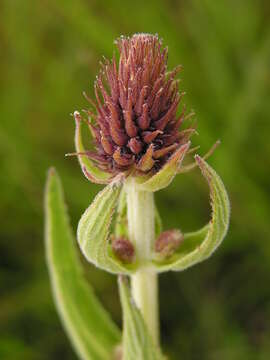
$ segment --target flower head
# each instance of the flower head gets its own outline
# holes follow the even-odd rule
[[[184,93],[178,91],[178,82],[175,78],[181,69],[180,65],[168,73],[167,68],[168,49],[162,47],[162,42],[156,35],[144,34],[136,34],[131,37],[120,37],[116,42],[120,55],[118,66],[115,56],[110,63],[107,59],[102,65],[102,69],[95,82],[95,101],[88,99],[96,111],[88,111],[90,129],[94,139],[95,151],[88,151],[84,153],[101,170],[114,175],[120,172],[138,176],[144,174],[155,174],[183,144],[187,143],[194,129],[179,131],[180,126],[185,118],[185,108],[178,117],[177,114],[178,106]]]

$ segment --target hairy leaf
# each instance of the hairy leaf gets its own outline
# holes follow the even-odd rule
[[[113,182],[105,187],[102,191],[100,191],[91,204],[84,213],[80,219],[77,232],[77,236],[80,247],[84,255],[88,261],[105,270],[114,273],[130,273],[135,270],[136,264],[124,264],[113,254],[109,240],[109,234],[112,217],[118,202],[122,186],[121,182]]]
[[[123,312],[123,328],[124,326],[123,335],[123,360],[162,360],[163,356],[160,354],[160,350],[154,346],[151,336],[149,334],[140,312],[136,306],[133,299],[132,299],[129,286],[127,282],[127,278],[120,276],[119,279],[120,299],[121,301]]]
[[[229,201],[225,188],[220,178],[214,170],[201,158],[197,155],[195,158],[202,173],[208,182],[210,188],[210,192],[212,212],[212,218],[208,225],[196,232],[184,234],[184,239],[180,246],[178,251],[171,257],[162,261],[154,260],[154,263],[158,271],[169,271],[167,270],[179,271],[183,270],[208,258],[216,249],[219,246],[226,235],[229,223],[230,208]]]
[[[64,202],[64,198],[60,181],[54,169],[51,169],[48,177],[45,198],[46,222],[46,234],[45,239],[47,263],[49,271],[53,294],[56,306],[64,327],[79,357],[85,360],[99,360],[110,359],[114,348],[120,340],[120,332],[98,300],[95,296],[89,284],[84,279],[76,248],[76,243],[71,230],[66,209]]]

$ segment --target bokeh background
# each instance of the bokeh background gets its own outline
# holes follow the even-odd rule
[[[43,190],[48,166],[55,165],[62,178],[74,230],[80,216],[100,188],[89,183],[82,175],[76,159],[64,158],[65,153],[73,150],[74,123],[69,113],[87,107],[81,91],[93,94],[93,83],[102,55],[110,58],[114,49],[113,40],[121,34],[127,35],[137,32],[158,33],[169,47],[169,66],[183,64],[181,88],[187,91],[185,99],[188,108],[196,110],[199,136],[192,137],[195,145],[201,144],[200,154],[205,153],[218,138],[222,144],[209,161],[222,177],[230,195],[232,210],[230,231],[222,246],[210,260],[183,273],[170,273],[162,275],[160,281],[160,300],[163,349],[172,359],[229,360],[253,359],[264,360],[270,358],[270,190],[269,182],[270,156],[270,3],[266,0],[193,0],[189,1],[165,0],[108,1],[104,0],[40,0],[1,0],[0,6],[0,222],[0,359],[8,360],[77,359],[62,328],[53,304],[44,255],[43,232]],[[179,227],[184,231],[196,230],[209,220],[208,187],[198,171],[179,176],[169,188],[159,193],[156,198],[166,228]],[[121,313],[115,277],[97,270],[83,260],[85,273],[98,295],[117,323],[121,325]]]

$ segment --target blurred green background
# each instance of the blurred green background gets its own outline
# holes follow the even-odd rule
[[[113,42],[118,35],[139,32],[158,33],[169,47],[169,66],[183,64],[181,88],[187,91],[185,103],[196,111],[199,135],[192,138],[195,145],[201,144],[200,154],[204,153],[219,138],[223,143],[208,161],[222,177],[230,195],[232,210],[230,231],[222,246],[210,260],[183,273],[170,273],[162,275],[160,281],[160,297],[162,338],[164,351],[174,359],[231,360],[270,359],[270,173],[270,99],[270,1],[234,0],[195,0],[187,1],[167,0],[136,1],[76,0],[1,0],[0,5],[0,152],[1,156],[0,181],[0,359],[6,360],[77,359],[62,328],[53,304],[44,256],[43,231],[43,190],[48,166],[55,165],[62,178],[74,230],[80,216],[100,188],[89,183],[82,175],[76,159],[64,158],[65,153],[73,150],[74,123],[69,113],[88,106],[81,93],[84,89],[93,95],[93,83],[102,56],[111,57],[114,49]],[[170,187],[157,195],[157,202],[166,228],[179,227],[184,231],[196,230],[209,220],[208,188],[199,171],[195,170],[191,173],[179,176]],[[103,303],[120,326],[121,314],[115,277],[93,268],[82,259],[85,265],[85,272]]]

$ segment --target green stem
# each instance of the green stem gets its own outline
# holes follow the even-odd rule
[[[134,245],[137,259],[141,265],[140,269],[135,274],[131,276],[131,286],[132,294],[136,304],[141,311],[143,317],[147,327],[156,345],[159,345],[159,326],[158,303],[158,281],[157,274],[150,268],[144,265],[150,258],[155,239],[155,209],[153,193],[138,190],[136,186],[135,180],[131,178],[126,185],[128,212],[128,227],[130,240]]]

